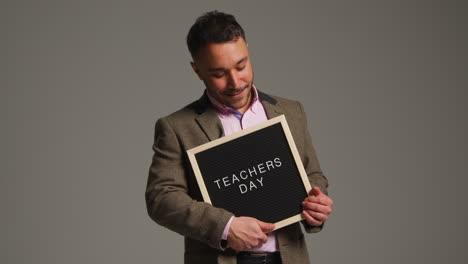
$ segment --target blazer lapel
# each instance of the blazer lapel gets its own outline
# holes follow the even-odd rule
[[[217,114],[214,110],[208,110],[202,114],[197,117],[196,116],[196,121],[207,136],[210,141],[217,139],[223,136],[224,132],[224,130]]]
[[[198,115],[195,119],[210,141],[217,139],[224,136],[224,130],[221,122],[216,112],[212,106],[207,96],[205,91],[201,98],[198,101],[195,110]],[[270,119],[284,114],[280,106],[278,105],[276,100],[268,95],[258,90],[257,89],[259,98],[266,112],[268,119]]]
[[[195,110],[198,115],[195,119],[198,124],[210,141],[220,138],[224,135],[224,130],[221,122],[216,112],[209,101],[205,90],[205,92],[199,100],[196,106]]]
[[[273,118],[284,114],[282,110],[275,99],[264,93],[258,90],[257,90],[260,101],[264,107],[265,111],[269,120]]]

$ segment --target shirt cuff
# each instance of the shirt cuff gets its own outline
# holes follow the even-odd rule
[[[234,216],[231,216],[231,217],[227,224],[226,225],[222,234],[221,240],[227,240],[228,232],[229,234],[230,227],[234,218]]]

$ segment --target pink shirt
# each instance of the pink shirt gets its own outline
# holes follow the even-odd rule
[[[208,97],[216,110],[223,126],[225,136],[226,136],[257,124],[268,120],[265,110],[258,97],[258,93],[254,85],[252,87],[254,99],[251,105],[244,114],[242,114],[236,110],[222,104],[208,94]],[[268,241],[258,247],[252,249],[248,251],[274,252],[279,250],[274,232],[270,232],[268,235]],[[233,218],[232,216],[225,228],[221,239],[226,240]]]

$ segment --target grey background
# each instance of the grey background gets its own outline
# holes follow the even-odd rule
[[[246,31],[253,63],[257,88],[266,92],[302,101],[308,114],[310,130],[323,168],[331,183],[330,194],[335,201],[334,211],[323,232],[306,236],[312,261],[317,263],[462,263],[468,258],[467,237],[467,116],[468,80],[466,70],[468,64],[467,1],[309,1],[274,3],[270,1],[195,1],[163,3],[152,1],[1,1],[2,104],[1,245],[1,263],[182,263],[183,240],[181,236],[153,223],[146,214],[144,193],[152,152],[154,122],[199,97],[204,87],[189,67],[190,56],[185,45],[186,33],[196,18],[205,11],[217,9],[234,14]]]

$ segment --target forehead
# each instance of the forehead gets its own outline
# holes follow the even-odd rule
[[[196,59],[196,63],[206,67],[220,67],[227,68],[234,67],[239,61],[248,56],[248,49],[246,44],[243,38],[238,38],[237,40],[221,43],[211,43],[201,49]]]

